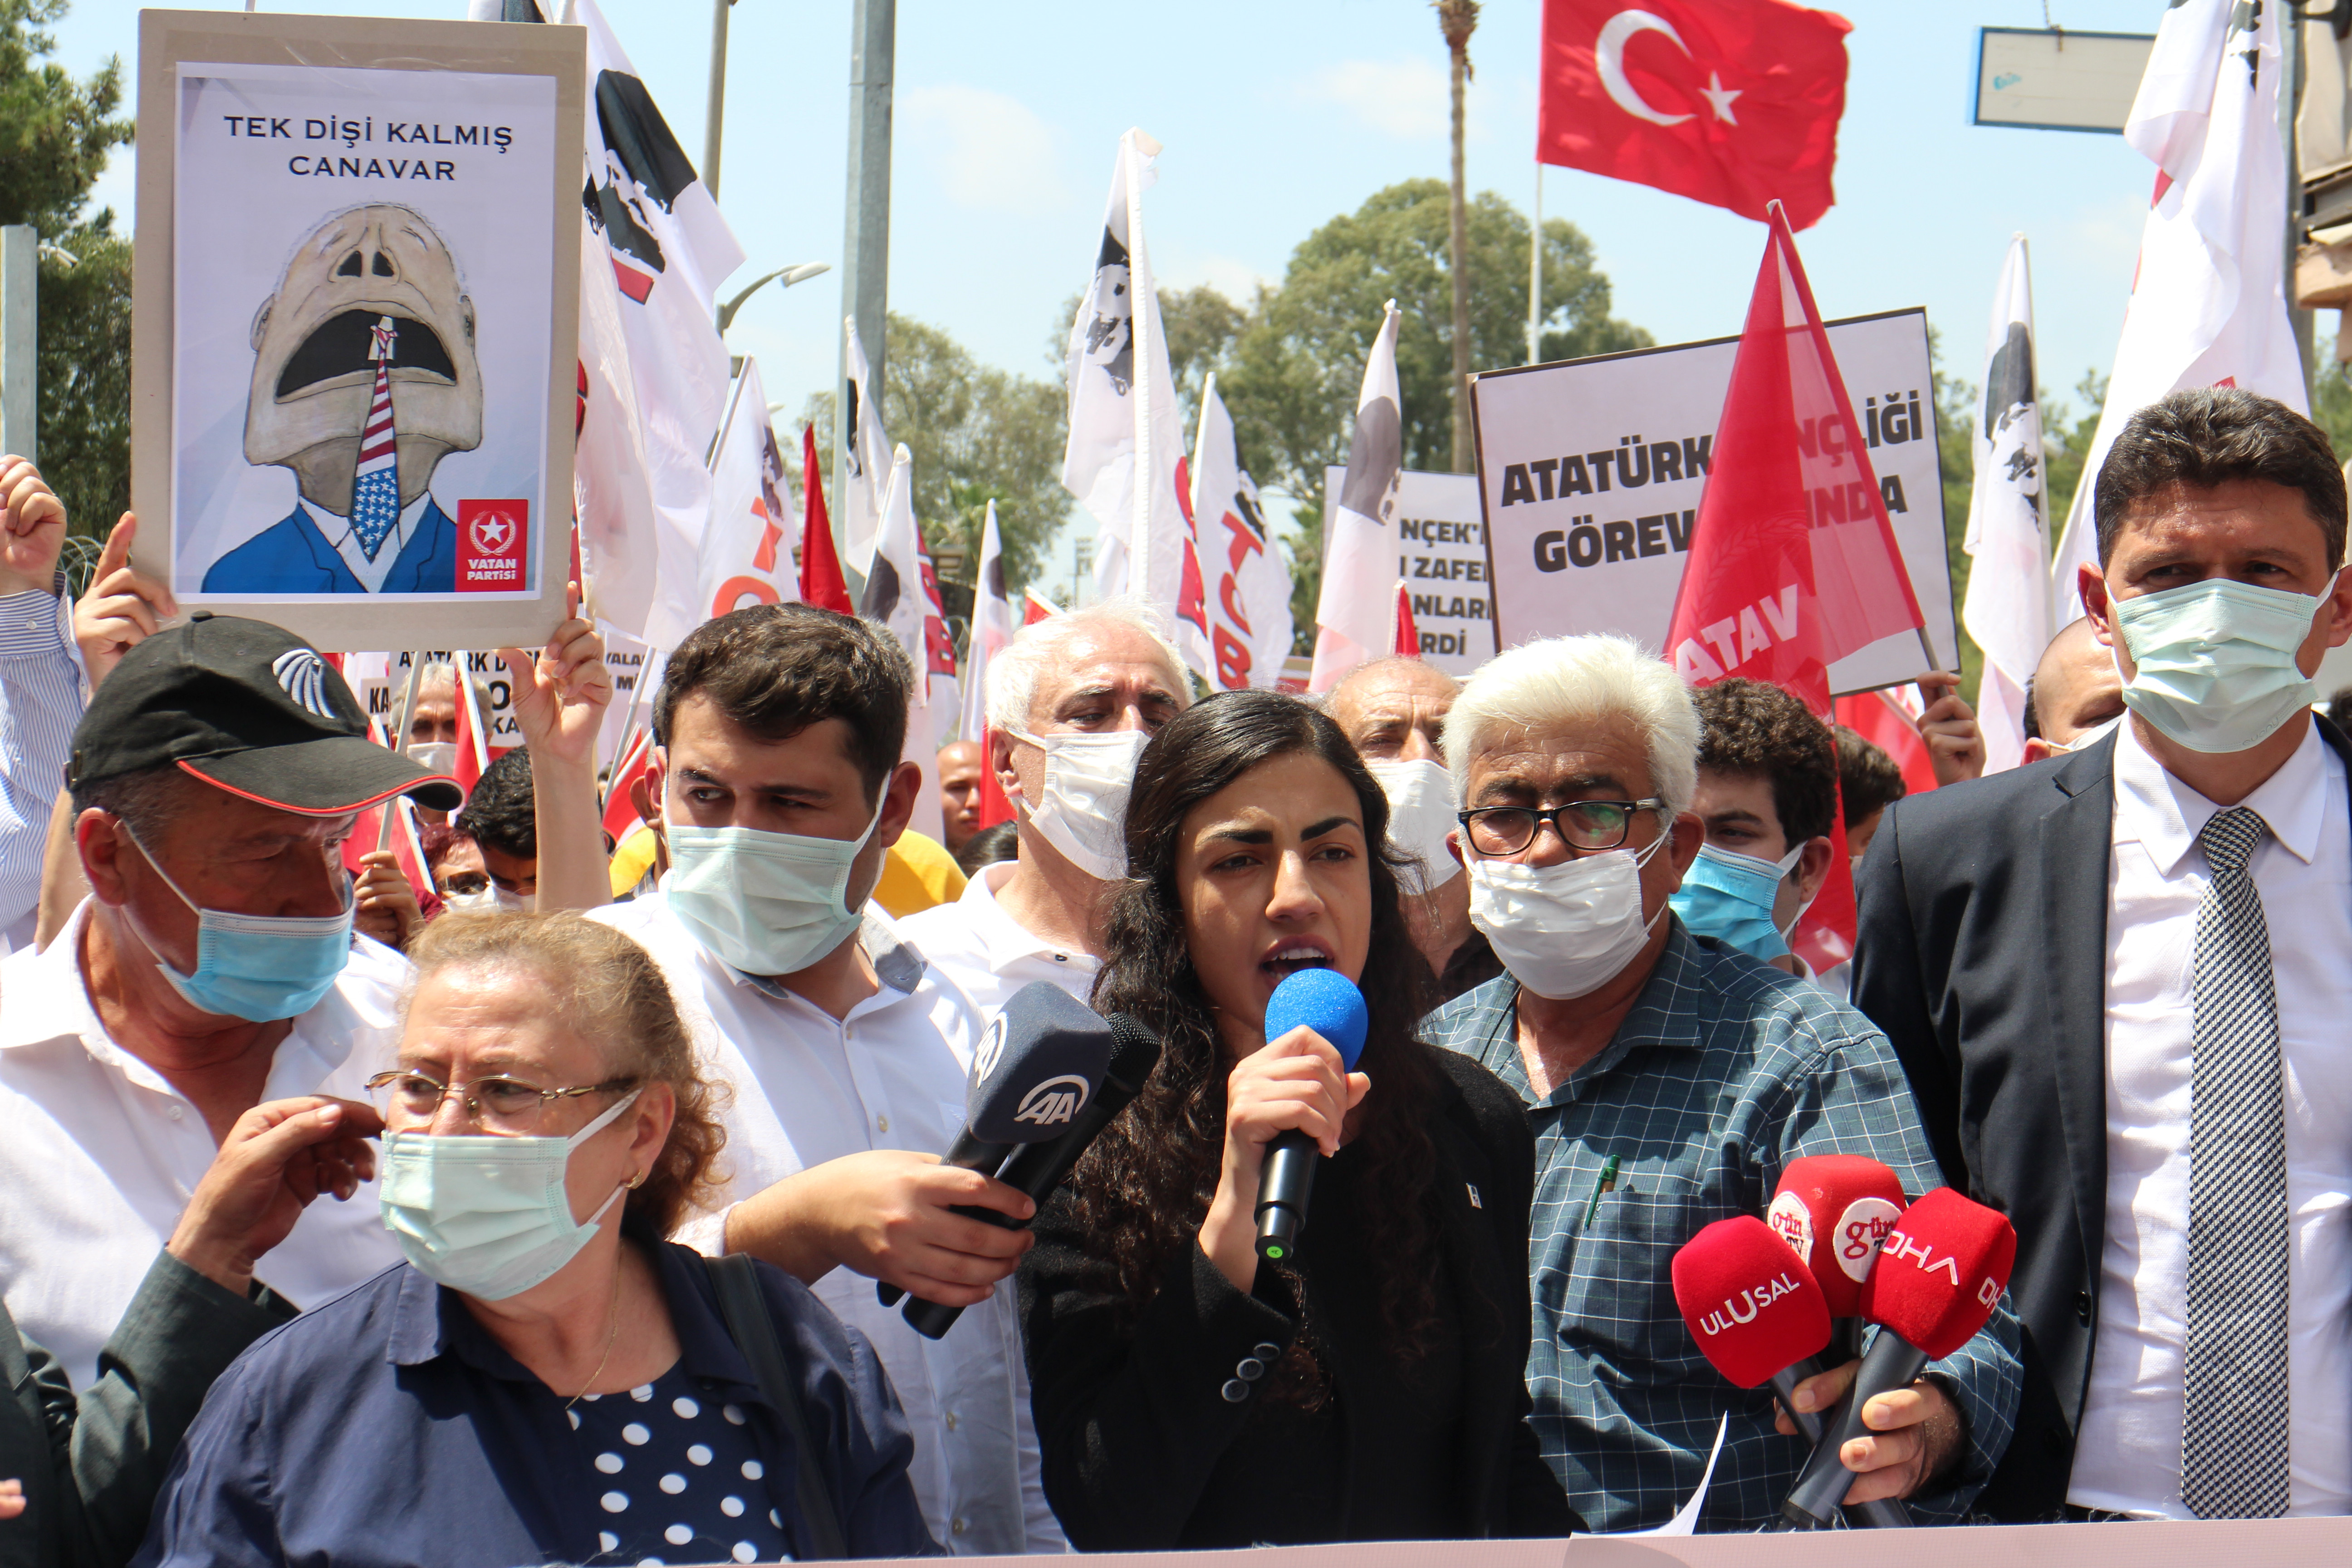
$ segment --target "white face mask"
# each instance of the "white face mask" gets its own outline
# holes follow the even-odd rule
[[[1140,731],[1124,730],[1106,732],[1069,732],[1043,737],[1011,731],[1013,736],[1044,752],[1045,765],[1042,801],[1021,803],[1042,837],[1080,869],[1099,880],[1118,880],[1128,874],[1124,821],[1137,762],[1151,737]]]
[[[1394,849],[1418,858],[1419,870],[1409,868],[1402,874],[1407,892],[1419,893],[1444,885],[1463,870],[1449,850],[1447,837],[1457,823],[1451,776],[1443,764],[1432,760],[1367,760],[1365,765],[1381,784],[1390,805],[1389,838]]]
[[[456,744],[449,742],[413,742],[406,752],[412,761],[436,773],[453,775],[456,759]]]
[[[444,903],[449,910],[460,912],[484,912],[500,908],[499,896],[494,887],[487,886],[476,891],[462,893],[452,892],[444,895]]]
[[[866,829],[856,840],[840,840],[738,826],[698,827],[664,816],[674,867],[661,886],[668,906],[713,953],[739,971],[759,976],[795,973],[830,953],[858,929],[862,914],[848,903],[846,891],[856,859],[875,833],[887,798],[886,788]]]
[[[1639,952],[1668,909],[1663,902],[1657,918],[1644,921],[1639,872],[1669,839],[1664,833],[1637,855],[1622,849],[1588,855],[1548,867],[1531,867],[1510,860],[1470,859],[1470,919],[1489,941],[1507,970],[1527,990],[1551,1000],[1568,1000],[1589,994],[1615,978]]]

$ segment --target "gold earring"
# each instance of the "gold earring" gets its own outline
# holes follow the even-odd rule
[[[638,1173],[628,1184],[628,1189],[632,1191],[635,1190],[641,1186],[650,1174],[649,1171]]]

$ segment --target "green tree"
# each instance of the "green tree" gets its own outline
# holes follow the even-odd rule
[[[982,365],[941,329],[893,312],[887,318],[888,349],[882,406],[884,426],[892,442],[908,446],[912,460],[915,515],[933,552],[961,552],[962,566],[942,584],[968,590],[955,597],[968,605],[989,500],[996,502],[1007,587],[1017,592],[1044,568],[1043,552],[1073,505],[1059,479],[1066,436],[1066,401],[1060,385]],[[818,393],[808,401],[803,416],[824,429],[832,427],[833,394]]]
[[[1931,372],[1937,418],[1945,535],[1964,696],[1973,703],[1981,671],[1982,653],[1957,620],[1973,559],[1963,549],[1973,485],[1973,437],[1977,418],[1978,387],[1943,371],[1939,338],[1930,328]]]
[[[110,59],[87,81],[78,81],[52,60],[56,38],[46,29],[67,14],[67,0],[0,0],[0,225],[31,225],[44,240],[37,281],[37,455],[45,475],[65,503],[74,535],[101,535],[129,504],[131,244],[114,232],[110,211],[84,216],[89,194],[113,147],[131,140],[132,122],[111,117],[122,100],[120,63]]]
[[[1345,463],[1366,356],[1381,326],[1384,300],[1396,299],[1401,314],[1398,356],[1405,467],[1419,470],[1451,470],[1452,282],[1448,262],[1450,192],[1445,182],[1424,178],[1391,185],[1318,229],[1295,249],[1280,286],[1260,288],[1219,374],[1220,393],[1233,413],[1244,463],[1261,484],[1280,489],[1299,500],[1289,542],[1298,588],[1293,605],[1302,648],[1311,646],[1318,588],[1325,468]],[[1517,365],[1524,356],[1529,225],[1525,216],[1490,191],[1467,203],[1470,360],[1473,366]],[[1650,334],[1610,315],[1611,283],[1593,264],[1591,242],[1565,219],[1544,225],[1545,359],[1570,358],[1649,345]]]

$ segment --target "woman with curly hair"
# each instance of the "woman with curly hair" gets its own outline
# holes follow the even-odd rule
[[[1579,1525],[1526,1422],[1529,1310],[1526,1263],[1534,1144],[1516,1097],[1473,1061],[1417,1041],[1422,972],[1402,912],[1384,795],[1336,725],[1303,700],[1253,689],[1215,695],[1165,725],[1139,758],[1125,824],[1130,879],[1116,897],[1093,1003],[1159,1030],[1164,1053],[1144,1092],[1114,1121],[1035,1221],[1037,1242],[1020,1269],[1023,1321],[1048,1500],[1081,1550],[1138,1550],[1365,1540],[1564,1534]],[[1288,973],[1329,966],[1360,984],[1370,1026],[1356,1073],[1309,1028],[1263,1037],[1267,999]],[[1255,1256],[1254,1206],[1267,1142],[1296,1129],[1321,1147],[1312,1211],[1294,1255],[1277,1265]]]
[[[768,1562],[816,1555],[893,1556],[934,1553],[906,1473],[913,1443],[875,1352],[788,1275],[757,1263],[731,1320],[753,1325],[762,1306],[778,1352],[762,1377],[765,1332],[731,1333],[717,1267],[664,1238],[705,1195],[724,1134],[663,974],[641,947],[611,928],[568,914],[451,915],[420,935],[396,1065],[369,1080],[385,1125],[380,1202],[408,1262],[304,1313],[255,1345],[215,1384],[175,1463],[139,1561],[146,1563],[406,1565],[503,1568],[520,1563]],[[792,1436],[797,1423],[818,1436],[808,1468]]]

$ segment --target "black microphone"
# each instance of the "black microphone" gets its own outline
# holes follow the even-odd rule
[[[1125,1014],[1108,1018],[1112,1041],[1108,1065],[1094,1097],[1086,1103],[1067,1130],[1053,1140],[1018,1147],[996,1175],[1000,1182],[1027,1194],[1042,1207],[1047,1196],[1063,1183],[1096,1137],[1139,1094],[1161,1055],[1162,1042],[1152,1030]],[[945,1306],[919,1298],[908,1301],[902,1312],[908,1323],[928,1338],[940,1339],[959,1318],[963,1308]],[[997,1210],[971,1205],[954,1205],[953,1213],[1004,1228],[1024,1230],[1031,1222],[1015,1220]]]
[[[1369,1026],[1367,1006],[1357,985],[1334,969],[1312,968],[1294,972],[1278,984],[1266,1005],[1263,1034],[1269,1044],[1299,1026],[1310,1027],[1339,1052],[1345,1071],[1352,1071],[1364,1046]],[[1315,1141],[1296,1131],[1280,1133],[1268,1146],[1262,1169],[1255,1208],[1256,1249],[1261,1259],[1282,1260],[1294,1250],[1305,1222],[1319,1150]]]
[[[967,1099],[967,1123],[940,1163],[993,1176],[1017,1147],[1055,1140],[1094,1098],[1111,1054],[1112,1029],[1099,1016],[1050,982],[1034,982],[1015,993],[990,1023],[974,1054]],[[880,1282],[877,1292],[883,1306],[895,1305],[906,1293],[897,1286]]]

